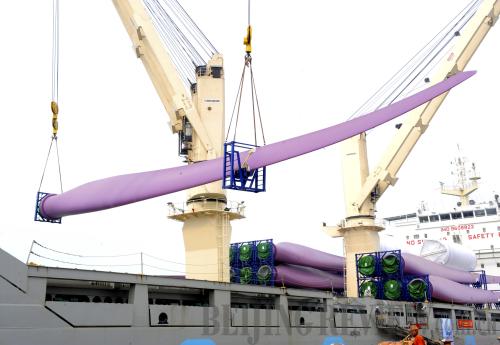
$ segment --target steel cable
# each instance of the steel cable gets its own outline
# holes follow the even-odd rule
[[[77,266],[96,267],[125,267],[138,266],[142,265],[140,263],[136,264],[86,264],[78,263],[67,261],[56,259],[50,258],[37,253],[32,251],[31,254],[44,259],[56,262],[68,264]]]
[[[179,42],[175,32],[171,27],[171,20],[168,19],[168,16],[162,15],[164,20],[158,19],[158,14],[149,2],[146,2],[146,5],[151,14],[154,19],[153,23],[161,38],[177,70],[188,87],[192,79],[194,79],[194,67],[191,59],[185,54],[180,46],[177,42]]]
[[[65,255],[83,258],[102,258],[123,257],[140,255],[142,253],[134,253],[118,255],[104,255],[94,256],[75,254],[66,252],[53,249],[41,244],[35,240],[32,242],[38,246],[50,251]]]
[[[144,0],[145,7],[148,11],[165,47],[169,53],[175,66],[187,88],[189,88],[196,81],[195,68],[207,64],[209,59],[218,51],[215,48],[184,9],[177,1],[167,0]]]
[[[58,91],[59,69],[59,0],[53,0],[53,20],[52,55],[52,100],[58,103]]]
[[[455,33],[461,30],[473,16],[481,0],[473,0],[433,37],[430,42],[421,49],[400,69],[351,115],[348,119],[365,113],[366,111],[378,109],[385,104],[389,104],[393,102],[405,92],[415,80],[427,70],[429,70],[429,66],[436,64],[435,60],[444,49],[455,37]],[[385,98],[373,109],[371,108],[371,104],[376,103],[380,98]],[[398,82],[398,87],[392,86]],[[389,88],[391,90],[388,94]]]
[[[219,52],[217,50],[211,42],[206,36],[196,23],[189,15],[179,2],[176,0],[172,0],[173,3],[177,5],[181,12],[190,24],[198,33],[203,40],[205,44],[209,47],[212,54],[215,54]]]
[[[51,107],[53,103],[58,109],[58,92],[59,70],[59,0],[53,0],[52,42],[52,79],[51,83],[52,91],[52,100]],[[54,109],[53,112],[53,121],[55,120],[55,124],[53,123],[54,133],[52,136],[41,177],[38,192],[42,191],[41,190],[51,152],[54,141],[55,141],[56,152],[60,187],[60,191],[62,194],[63,190],[61,168],[59,151],[57,137],[57,114],[54,115]]]
[[[204,52],[207,56],[207,57],[211,57],[212,53],[208,50],[207,50],[199,36],[197,36],[195,32],[192,31],[194,30],[190,30],[188,23],[190,23],[189,19],[187,21],[182,18],[180,14],[176,11],[168,1],[164,1],[162,2],[166,4],[166,6],[170,8],[173,14],[186,29]],[[160,7],[162,6],[158,4]],[[200,57],[201,59],[201,56],[199,53]],[[182,6],[181,9],[183,10]],[[154,0],[157,1],[159,0]],[[165,9],[164,10],[166,13]]]

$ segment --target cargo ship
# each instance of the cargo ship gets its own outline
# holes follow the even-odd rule
[[[480,309],[473,306],[435,302],[410,302],[392,301],[369,298],[346,298],[332,291],[298,288],[263,286],[130,274],[26,265],[0,249],[1,292],[0,297],[0,344],[166,344],[199,345],[228,344],[374,344],[387,340],[400,340],[406,337],[410,325],[419,324],[421,334],[428,338],[428,344],[437,344],[447,326],[452,333],[456,344],[496,344],[500,331],[500,310],[488,308]]]
[[[437,55],[428,50],[419,58],[422,68],[415,74],[415,68],[398,77],[403,89],[395,88],[373,109],[365,109],[353,120],[299,137],[268,145],[224,142],[224,70],[221,56],[176,1],[170,3],[208,57],[195,54],[185,35],[178,36],[178,27],[158,0],[113,0],[114,5],[132,41],[136,57],[141,59],[169,116],[171,131],[179,136],[178,152],[188,165],[174,168],[117,176],[91,182],[59,194],[37,192],[35,221],[60,224],[62,217],[103,210],[187,189],[187,201],[180,207],[170,204],[170,218],[183,223],[186,272],[182,277],[43,266],[29,260],[25,264],[0,248],[0,344],[157,344],[202,345],[229,344],[274,344],[371,345],[383,341],[396,341],[407,337],[410,326],[417,326],[430,344],[439,344],[442,338],[452,339],[456,345],[497,344],[500,333],[500,312],[497,308],[498,294],[483,288],[486,280],[496,282],[499,277],[461,271],[425,261],[421,258],[396,252],[387,253],[380,250],[374,205],[388,187],[394,184],[399,166],[388,165],[369,174],[366,161],[366,131],[408,111],[412,111],[403,124],[396,125],[400,134],[407,133],[405,159],[450,89],[474,75],[462,70],[498,18],[500,1],[471,2],[433,45]],[[323,228],[332,237],[344,237],[346,256],[342,257],[294,244],[278,243],[269,247],[274,261],[266,274],[273,279],[255,280],[260,268],[242,264],[242,245],[235,258],[237,274],[231,275],[230,262],[231,221],[243,218],[242,203],[232,208],[222,187],[253,192],[265,192],[265,167],[343,141],[347,217],[337,226]],[[389,285],[392,292],[404,273],[408,279],[405,288],[416,282],[425,289],[418,297],[380,295],[380,290]],[[51,103],[53,133],[52,140],[57,139],[58,104],[56,91]],[[245,68],[250,68],[252,29],[249,24],[245,41]],[[58,1],[54,0],[54,28],[58,29]],[[242,270],[247,267],[252,276],[246,283],[242,283]],[[54,34],[54,59],[58,60],[57,44],[58,34]],[[207,272],[206,264],[214,265],[216,272]],[[57,60],[54,66],[53,81],[57,81]],[[406,98],[399,97],[417,90],[422,90]],[[193,53],[185,61],[182,52]],[[388,262],[392,271],[383,271]],[[442,69],[435,68],[440,61]]]

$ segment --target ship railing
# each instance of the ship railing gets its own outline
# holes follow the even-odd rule
[[[382,313],[377,315],[376,315],[375,319],[377,328],[397,328],[401,325],[399,325],[399,321],[397,317],[390,315],[386,313]]]
[[[441,187],[441,192],[444,193],[453,193],[457,191],[457,186],[455,185],[448,185],[442,184]],[[477,181],[473,181],[468,183],[463,183],[460,187],[461,190],[466,190],[478,188],[478,184]]]
[[[417,214],[416,213],[412,213],[410,214],[406,214],[398,216],[387,217],[380,220],[385,224],[396,224],[412,222],[416,222],[417,218]]]
[[[480,259],[495,258],[499,258],[500,256],[500,248],[492,248],[494,249],[488,248],[490,249],[480,249],[474,250],[474,254],[475,253],[477,258]]]
[[[216,199],[206,199],[202,200],[197,200],[196,202],[170,203],[172,202],[167,203],[168,207],[168,216],[178,216],[187,213],[191,212],[206,211],[221,211],[235,213],[242,217],[246,216],[245,215],[245,210],[246,206],[244,202],[230,201],[224,201]]]

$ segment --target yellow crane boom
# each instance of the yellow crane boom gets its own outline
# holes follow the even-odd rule
[[[402,165],[424,132],[447,95],[446,93],[410,112],[385,152],[381,160],[373,171],[369,172],[367,156],[366,133],[356,136],[345,141],[342,146],[343,152],[343,179],[346,216],[337,226],[324,226],[324,232],[333,237],[344,237],[344,245],[346,257],[346,290],[349,297],[357,297],[356,261],[355,253],[372,252],[379,250],[379,242],[378,231],[383,230],[380,226],[375,225],[375,206],[377,201],[390,185],[394,185],[397,180],[397,174]],[[455,73],[464,69],[491,28],[498,19],[500,8],[500,0],[485,0],[460,32],[455,44],[451,51],[438,70],[430,79],[430,83],[436,83]]]

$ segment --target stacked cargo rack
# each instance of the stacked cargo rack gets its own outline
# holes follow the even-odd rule
[[[403,280],[404,292],[403,290],[405,300],[410,301],[421,302],[430,300],[432,295],[432,286],[429,280],[428,275],[424,276],[420,276],[404,275]]]
[[[400,250],[390,250],[392,251],[377,252],[377,256],[379,263],[381,278],[381,287],[382,299],[395,300],[399,300],[403,299],[403,275],[404,259],[402,258]]]
[[[274,285],[275,272],[274,255],[274,247],[272,239],[235,243],[231,244],[230,249],[231,282],[243,284],[266,285]]]
[[[381,297],[380,280],[380,270],[378,256],[378,252],[374,252],[370,253],[366,253],[356,254],[357,281],[358,283],[358,293],[359,297],[370,297],[379,298]]]
[[[380,299],[393,300],[422,301],[428,301],[431,299],[432,289],[428,276],[413,276],[404,274],[404,259],[401,254],[401,250],[391,250],[378,252],[356,254],[356,265],[357,271],[358,293],[359,297],[372,297]]]

